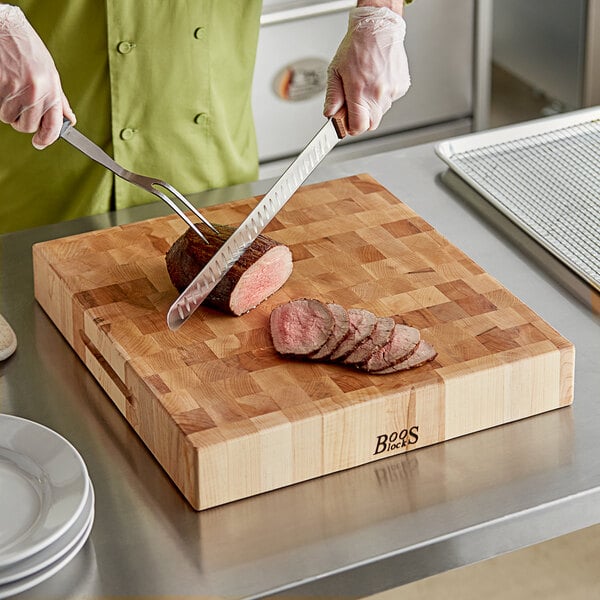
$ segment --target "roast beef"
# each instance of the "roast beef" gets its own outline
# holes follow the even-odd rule
[[[204,303],[225,312],[239,316],[254,308],[280,288],[288,279],[292,271],[292,254],[288,247],[279,243],[264,235],[259,235],[212,291],[206,299]],[[167,269],[172,282],[179,292],[183,291],[233,232],[236,228],[226,225],[215,225],[218,235],[202,223],[196,223],[208,240],[206,244],[190,227],[181,237],[176,240],[166,255]]]
[[[423,340],[420,340],[414,352],[407,358],[387,368],[377,371],[370,371],[374,374],[383,375],[418,367],[434,359],[437,355],[437,353],[433,347],[427,342]]]
[[[395,324],[392,335],[387,343],[374,351],[372,355],[359,366],[363,369],[370,372],[378,371],[390,367],[407,358],[414,352],[420,339],[420,333],[418,329],[402,324]]]
[[[331,353],[329,358],[332,360],[340,360],[344,358],[357,348],[359,344],[371,334],[377,321],[377,317],[372,312],[365,309],[353,308],[348,310],[349,324],[349,330],[340,343]]]
[[[349,331],[350,323],[348,313],[345,308],[338,304],[328,302],[327,306],[333,315],[334,321],[334,327],[329,337],[321,348],[308,357],[314,360],[322,360],[328,358],[333,350],[336,348]]]
[[[308,356],[323,346],[333,330],[334,324],[334,318],[332,313],[326,305],[317,300],[311,299],[299,299],[276,306],[272,311],[270,317],[270,330],[275,349],[281,354],[299,356]]]
[[[302,298],[278,305],[270,314],[270,330],[275,350],[282,355],[324,361],[337,361],[373,374],[381,375],[401,371],[419,366],[436,357],[436,352],[430,344],[420,339],[420,332],[416,328],[396,322],[401,317],[378,317],[366,309],[352,308],[347,310],[336,303],[325,304],[319,300]]]
[[[360,364],[368,360],[373,353],[379,348],[387,343],[390,339],[393,333],[396,324],[393,318],[389,317],[379,317],[371,334],[361,343],[342,361],[346,364]]]

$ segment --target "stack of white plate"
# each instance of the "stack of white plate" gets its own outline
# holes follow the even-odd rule
[[[0,599],[6,598],[30,588],[47,579],[64,567],[80,550],[88,538],[94,519],[94,494],[84,461],[72,445],[57,433],[39,424],[14,416],[0,415]]]

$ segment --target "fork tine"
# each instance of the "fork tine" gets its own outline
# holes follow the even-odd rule
[[[173,195],[177,197],[189,210],[216,233],[219,233],[217,229],[190,203],[178,190],[168,183],[163,181],[159,181],[161,182],[156,182],[152,185],[158,185],[163,187],[170,191]]]
[[[153,188],[152,186],[151,193],[157,196],[172,208],[173,211],[184,220],[193,231],[198,234],[205,243],[209,243],[207,239],[204,235],[197,227],[188,217],[170,198],[160,191]]]

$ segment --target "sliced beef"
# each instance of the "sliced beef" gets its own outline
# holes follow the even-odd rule
[[[254,308],[280,288],[288,279],[292,271],[292,255],[289,248],[263,235],[259,235],[204,301],[206,304],[223,311],[239,316]],[[191,229],[176,240],[166,255],[167,270],[174,286],[181,292],[186,288],[233,232],[236,228],[226,225],[215,225],[218,235],[202,223],[196,224],[207,238],[207,244]]]
[[[328,302],[327,306],[334,318],[334,326],[331,334],[322,347],[308,357],[313,360],[323,360],[329,357],[330,353],[336,348],[349,331],[350,323],[348,313],[345,308],[338,304]]]
[[[396,324],[393,318],[389,317],[379,317],[371,334],[362,342],[348,355],[342,360],[346,364],[360,364],[364,362],[379,348],[387,343],[390,339],[393,333]]]
[[[284,355],[307,356],[319,349],[323,346],[333,331],[334,323],[334,318],[332,313],[326,305],[315,299],[300,299],[279,305],[272,310],[270,317],[270,332],[276,351]]]
[[[276,351],[283,355],[325,361],[338,361],[370,373],[383,375],[417,367],[435,358],[437,354],[432,345],[420,339],[420,330],[396,321],[401,317],[378,317],[368,310],[353,308],[347,310],[336,303],[325,304],[319,300],[303,298],[279,305],[270,314],[270,332]]]
[[[388,368],[401,361],[409,357],[415,350],[420,340],[420,333],[418,329],[402,324],[396,324],[391,337],[387,343],[378,349],[364,362],[359,367],[370,372],[377,371]]]
[[[379,375],[389,374],[418,367],[434,359],[437,355],[437,353],[433,347],[427,342],[423,340],[420,340],[414,352],[406,359],[395,364],[390,367],[377,371],[371,371],[371,373]]]
[[[348,310],[349,324],[349,330],[340,343],[331,353],[329,357],[330,360],[342,360],[354,350],[358,347],[359,344],[371,334],[377,321],[377,317],[371,312],[365,309],[352,308]]]

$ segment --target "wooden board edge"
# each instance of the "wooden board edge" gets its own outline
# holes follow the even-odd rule
[[[574,344],[567,342],[559,348],[560,358],[560,403],[561,407],[571,405],[574,401],[575,369],[575,362],[576,350]]]
[[[47,260],[43,251],[44,245],[35,243],[32,250],[33,268],[34,297],[49,317],[67,340],[73,347],[73,332],[72,313],[68,310],[71,306],[71,298],[63,283]],[[60,297],[58,301],[53,300],[56,296]]]
[[[308,418],[302,408],[264,416],[185,436],[169,412],[159,405],[142,377],[128,370],[128,387],[113,373],[109,373],[98,358],[99,352],[88,348],[96,360],[87,363],[97,380],[195,510],[203,510],[406,452],[566,406],[572,401],[573,345],[567,344],[561,349],[548,350],[550,344],[539,344],[528,360],[499,360],[486,371],[475,370],[456,381],[451,374],[439,384],[405,388],[365,403],[348,404],[348,398],[329,398],[316,403],[317,408]],[[512,378],[512,387],[533,391],[540,384],[545,391],[535,402],[523,403],[521,399],[506,397],[506,378]],[[171,434],[159,440],[154,432],[170,430]],[[304,440],[300,449],[295,440]],[[489,386],[490,379],[495,380],[497,385]]]
[[[126,378],[127,382],[122,380],[95,346],[90,339],[81,332],[85,349],[82,359],[96,380],[131,427],[144,443],[147,448],[193,507],[197,509],[200,505],[198,493],[199,488],[198,475],[198,453],[196,448],[192,446],[173,420],[171,415],[160,405],[155,400],[152,393],[143,380],[136,375]],[[163,439],[156,435],[156,431],[163,432],[172,430],[172,435],[165,435]],[[166,445],[163,440],[169,440]]]
[[[366,404],[358,402],[351,407],[337,403],[333,397],[319,402],[319,413],[296,423],[291,418],[276,418],[261,430],[231,428],[219,431],[205,431],[189,435],[190,441],[197,449],[201,483],[198,491],[199,503],[195,510],[202,510],[393,456],[564,407],[572,396],[572,387],[564,382],[572,371],[572,353],[539,347],[539,352],[526,361],[499,361],[486,372],[475,371],[461,378],[460,384],[450,376],[440,385],[428,385],[393,391]],[[302,427],[313,427],[313,442],[311,450],[293,453],[294,439]],[[528,403],[508,393],[510,386],[504,385],[509,381],[525,394],[531,394]],[[294,465],[305,454],[303,464],[311,467],[298,469]],[[271,482],[265,479],[263,472],[271,472]],[[497,386],[486,386],[490,379],[496,380]],[[306,438],[306,430],[297,437]]]

